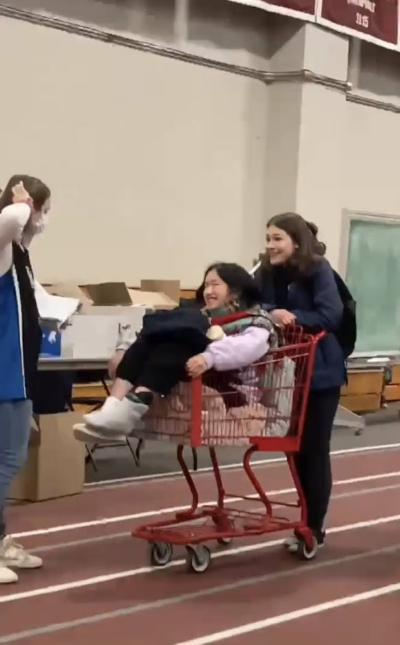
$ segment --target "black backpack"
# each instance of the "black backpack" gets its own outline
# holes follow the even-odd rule
[[[357,336],[356,303],[348,287],[339,274],[333,269],[332,269],[340,297],[343,304],[343,314],[341,323],[339,327],[334,333],[342,349],[345,358],[347,359],[353,352],[355,348]]]

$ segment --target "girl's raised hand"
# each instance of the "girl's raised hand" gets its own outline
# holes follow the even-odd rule
[[[32,202],[31,197],[24,187],[23,182],[19,182],[19,183],[15,185],[12,189],[13,199],[13,203],[20,203],[22,202],[29,203],[31,206]]]

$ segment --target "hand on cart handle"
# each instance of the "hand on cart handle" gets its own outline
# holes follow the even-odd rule
[[[295,324],[296,320],[296,316],[292,313],[284,309],[276,309],[271,312],[272,318],[275,324],[285,326],[290,326]]]
[[[193,357],[187,362],[186,366],[188,374],[192,378],[196,378],[200,376],[208,370],[208,366],[206,361],[204,357],[200,354]]]

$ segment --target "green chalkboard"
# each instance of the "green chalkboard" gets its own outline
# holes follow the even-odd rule
[[[400,350],[400,219],[398,224],[392,220],[379,222],[367,219],[361,220],[353,219],[350,223],[350,234],[347,264],[347,283],[357,303],[358,340],[355,352],[371,352]]]

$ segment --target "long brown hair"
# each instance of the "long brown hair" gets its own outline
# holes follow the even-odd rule
[[[306,221],[303,217],[296,213],[290,212],[275,215],[267,222],[267,228],[273,226],[282,230],[289,236],[297,247],[293,256],[289,259],[289,264],[297,268],[300,273],[308,273],[315,264],[319,262],[326,252],[326,245],[318,239],[318,228],[314,223]],[[263,267],[267,269],[272,268],[269,261],[268,252],[263,257]]]
[[[0,195],[0,213],[6,207],[13,203],[13,194],[12,190],[18,183],[22,182],[26,190],[33,200],[33,206],[36,211],[39,211],[44,205],[51,195],[50,189],[39,179],[28,175],[18,174],[11,177],[3,191]]]

